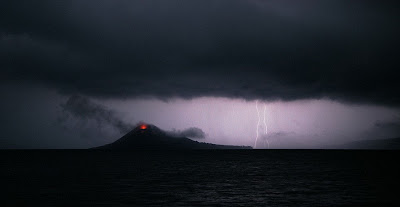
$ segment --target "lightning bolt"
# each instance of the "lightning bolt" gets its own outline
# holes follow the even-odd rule
[[[266,119],[266,106],[264,103],[264,121],[263,119],[264,123],[265,130],[265,134],[266,136],[268,132],[267,128]],[[269,150],[269,142],[267,137],[265,137],[265,141],[267,142],[268,148]]]
[[[258,121],[256,129],[256,137],[254,145],[254,148],[256,148],[259,134],[259,127],[261,118],[259,112],[258,105],[258,101],[256,101],[256,108],[258,117]]]

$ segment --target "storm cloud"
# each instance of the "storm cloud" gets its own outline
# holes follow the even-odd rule
[[[398,27],[399,3],[390,1],[280,1],[276,0],[268,1],[255,0],[241,1],[232,0],[214,1],[173,1],[69,1],[65,2],[47,1],[4,1],[0,3],[2,10],[0,17],[0,80],[9,82],[23,81],[41,84],[67,95],[78,94],[101,98],[156,97],[161,99],[205,97],[203,96],[273,100],[291,100],[315,98],[326,98],[347,102],[380,104],[400,106],[398,77],[395,72],[399,68],[398,53],[400,32]]]

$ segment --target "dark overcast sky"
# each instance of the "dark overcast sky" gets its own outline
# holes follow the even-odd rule
[[[395,73],[398,69],[399,27],[399,4],[392,1],[324,1],[317,0],[297,1],[234,1],[55,1],[17,1],[1,1],[0,24],[0,63],[2,81],[25,81],[39,83],[67,94],[80,94],[102,97],[131,97],[156,96],[161,98],[210,96],[268,100],[277,99],[290,100],[326,97],[339,100],[394,105],[400,105],[398,77]]]
[[[109,137],[116,138],[140,121],[149,121],[168,130],[176,129],[174,133],[199,132],[205,141],[226,144],[254,144],[254,128],[257,123],[257,115],[254,108],[256,100],[260,101],[260,107],[265,107],[272,134],[280,139],[284,136],[299,139],[312,137],[313,141],[347,139],[346,137],[392,137],[400,134],[399,108],[400,104],[398,71],[400,3],[393,1],[263,0],[177,1],[133,1],[129,0],[107,1],[53,1],[10,1],[0,1],[0,114],[0,148],[16,146],[29,147],[87,147],[109,142]],[[29,137],[40,137],[37,141]]]

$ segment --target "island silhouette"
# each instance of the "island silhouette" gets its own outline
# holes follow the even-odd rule
[[[219,145],[215,144],[200,142],[192,140],[186,137],[175,137],[170,135],[156,126],[151,124],[143,123],[139,124],[132,130],[114,142],[101,146],[93,148],[91,149],[101,149],[124,150],[163,150],[186,149],[252,149],[252,147],[248,146]]]

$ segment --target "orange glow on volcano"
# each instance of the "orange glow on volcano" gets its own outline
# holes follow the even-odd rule
[[[143,124],[140,126],[140,129],[144,130],[147,129],[147,125]]]

